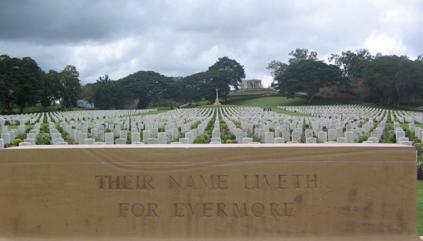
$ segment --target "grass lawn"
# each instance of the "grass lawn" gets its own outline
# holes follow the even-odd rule
[[[417,183],[417,232],[418,234],[423,236],[423,180],[418,180]]]
[[[248,98],[240,99],[229,99],[227,104],[234,105],[247,106],[270,107],[275,107],[283,105],[324,105],[345,104],[350,104],[352,103],[339,101],[332,99],[328,99],[319,97],[315,97],[311,103],[307,103],[306,99],[303,97],[295,97],[289,98],[279,95],[274,96],[258,96],[256,97],[252,96]]]
[[[270,96],[266,97],[261,97],[253,98],[238,100],[233,100],[235,101],[228,103],[232,105],[247,106],[270,107],[276,107],[282,105],[292,105],[297,104],[304,103],[304,99],[299,97],[289,98],[281,96]]]
[[[47,112],[64,111],[62,110],[61,110],[60,106],[56,105],[45,108],[43,107],[39,104],[37,104],[37,105],[25,107],[23,111],[23,113],[32,113]],[[70,111],[77,111],[86,110],[86,109],[78,107],[74,107],[70,109],[67,110]],[[20,114],[20,109],[16,107],[12,108],[13,114]],[[4,112],[5,110],[0,107],[0,113]]]
[[[237,91],[233,91],[229,93],[229,96],[240,96],[255,95],[259,95],[257,96],[264,95],[273,95],[274,93],[274,91],[270,89],[264,88],[261,88],[257,89],[241,89]]]
[[[139,114],[140,115],[149,115],[160,114],[168,111],[171,110],[169,107],[157,107],[155,111],[150,111]]]

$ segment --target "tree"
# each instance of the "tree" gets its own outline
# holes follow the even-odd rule
[[[272,77],[273,75],[274,80],[271,85],[274,88],[278,89],[278,83],[275,79],[275,77],[280,76],[281,76],[288,67],[288,64],[278,61],[274,60],[270,62],[266,68],[268,70],[270,70]]]
[[[411,98],[416,97],[421,95],[423,79],[423,70],[420,64],[416,61],[412,61],[405,56],[380,56],[371,61],[364,67],[362,75],[363,78],[366,82],[372,94],[369,99],[385,105],[398,105],[404,102]]]
[[[229,79],[231,79],[232,75],[229,71],[218,70],[212,71],[211,70],[207,71],[198,73],[185,77],[182,83],[184,84],[184,91],[187,91],[189,96],[193,100],[199,100],[204,97],[210,103],[214,103],[216,90],[217,88],[219,92],[219,96],[223,97],[226,100],[227,95],[230,93],[230,87],[228,83]]]
[[[289,55],[293,57],[294,58],[291,58],[287,61],[291,64],[302,60],[318,60],[317,57],[317,52],[313,51],[310,51],[307,49],[296,48],[296,49],[290,52]]]
[[[14,99],[14,93],[17,87],[17,82],[14,75],[14,70],[18,68],[17,59],[15,58],[13,59],[6,55],[1,55],[0,58],[0,100],[4,108],[7,113],[12,113],[12,107]]]
[[[18,72],[18,87],[14,94],[16,95],[16,103],[19,107],[22,114],[24,108],[29,105],[35,104],[38,100],[41,81],[42,70],[41,70],[36,62],[32,58],[28,57],[24,57],[21,61],[20,68]]]
[[[364,49],[359,49],[354,52],[350,51],[343,51],[340,55],[336,54],[332,54],[329,58],[329,61],[333,62],[341,68],[343,76],[345,80],[344,84],[340,90],[347,93],[357,96],[362,100],[367,99],[370,93],[367,85],[361,77],[362,72],[364,68],[371,60],[375,58],[368,50]]]
[[[217,62],[208,68],[209,71],[224,71],[227,73],[223,74],[227,77],[226,79],[228,83],[227,84],[234,87],[237,91],[238,90],[240,85],[245,77],[245,74],[244,67],[235,60],[231,59],[227,57],[220,57]]]
[[[121,104],[129,104],[135,100],[137,100],[137,108],[146,108],[152,104],[160,102],[165,96],[169,89],[172,84],[172,78],[168,77],[152,71],[140,71],[126,77],[122,79],[118,80],[117,89],[115,90],[119,93],[121,100],[122,98]]]
[[[11,58],[5,54],[0,57],[0,82],[2,87],[0,93],[2,102],[7,112],[12,112],[13,105],[17,105],[21,113],[26,106],[36,103],[38,99],[42,72],[37,63],[31,57],[25,57],[21,59],[17,58]]]
[[[348,78],[352,79],[359,76],[363,68],[374,58],[368,50],[364,49],[360,49],[355,52],[349,51],[343,51],[340,55],[336,54],[332,54],[329,58],[329,61],[333,62],[340,67],[344,76]]]
[[[177,101],[184,102],[188,102],[199,101],[203,98],[205,94],[204,90],[205,90],[206,83],[204,75],[204,71],[199,73],[193,74],[180,79],[177,79],[173,88],[173,98]]]
[[[94,90],[93,98],[94,106],[99,109],[111,109],[115,108],[116,105],[118,100],[117,97],[117,92],[115,91],[116,87],[116,82],[112,80],[106,75],[104,76],[100,76],[95,85]]]
[[[75,66],[69,65],[64,68],[60,75],[61,90],[60,93],[63,108],[68,108],[75,107],[77,103],[76,103],[80,95],[81,87],[79,77],[79,73],[76,68]]]
[[[42,75],[41,80],[40,98],[40,102],[43,107],[47,107],[51,105],[51,103],[55,101],[60,99],[61,84],[60,81],[60,73],[57,72],[53,70],[50,70],[49,72]]]
[[[87,83],[87,84],[81,87],[81,98],[87,101],[92,104],[94,103],[94,99],[95,89],[96,84],[94,83]]]
[[[317,61],[313,59],[305,59],[292,62],[289,65],[282,75],[279,75],[275,78],[278,82],[278,87],[281,94],[288,96],[292,96],[299,92],[304,92],[307,96],[307,101],[310,103],[318,92],[320,88],[330,86],[342,81],[342,74],[340,68],[334,65],[329,65],[321,61]]]

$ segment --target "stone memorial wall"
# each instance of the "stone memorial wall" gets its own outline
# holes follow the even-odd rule
[[[8,148],[0,151],[0,240],[68,240],[94,240],[98,239],[117,240],[131,239],[138,240],[353,240],[416,240],[416,153],[413,147],[401,145],[342,144],[262,145],[209,145],[114,145],[110,147],[87,145]]]

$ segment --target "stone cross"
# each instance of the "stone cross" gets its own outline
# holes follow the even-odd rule
[[[219,101],[218,90],[218,88],[216,88],[216,97],[215,101],[213,105],[221,105]]]

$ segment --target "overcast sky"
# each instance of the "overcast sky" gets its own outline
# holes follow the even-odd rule
[[[267,84],[271,78],[265,67],[272,59],[286,61],[290,51],[298,47],[311,49],[318,52],[320,58],[325,59],[332,53],[338,53],[343,50],[365,48],[369,49],[372,53],[407,55],[414,58],[423,52],[423,0],[239,0],[112,0],[108,1],[92,0],[0,0],[0,53],[18,57],[30,56],[34,58],[44,70],[54,69],[61,70],[67,64],[76,65],[83,83],[94,82],[101,75],[108,74],[113,79],[117,79],[139,70],[152,70],[171,76],[183,76],[205,70],[216,61],[218,57],[225,56],[235,59],[245,67],[247,78],[256,78],[265,79]]]

